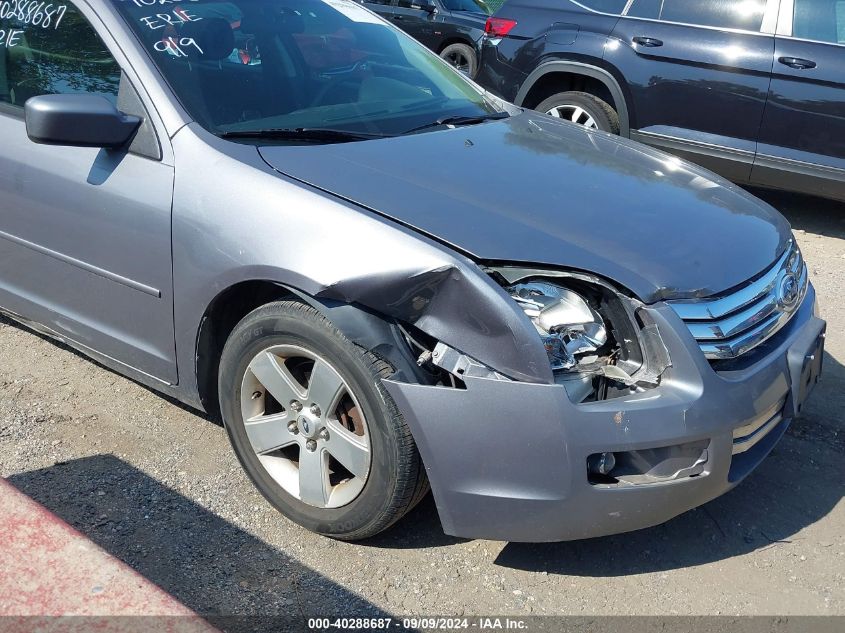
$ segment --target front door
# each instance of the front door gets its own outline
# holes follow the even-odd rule
[[[825,195],[845,200],[845,0],[783,0],[775,46],[772,83],[760,134],[758,152],[752,176],[755,183]]]
[[[760,125],[769,88],[777,3],[763,0],[634,0],[624,17],[619,20],[607,47],[606,58],[625,78],[631,90],[630,114],[634,138],[676,152],[737,181],[747,181],[750,176]]]
[[[171,270],[171,215],[173,168],[149,150],[159,146],[146,137],[143,151],[39,145],[27,139],[23,103],[32,96],[53,93],[90,93],[104,96],[124,108],[144,109],[131,85],[87,18],[69,3],[38,21],[23,22],[11,13],[0,21],[6,40],[0,51],[0,180],[0,308],[42,324],[66,338],[166,382],[176,383]],[[156,135],[147,123],[139,134]]]

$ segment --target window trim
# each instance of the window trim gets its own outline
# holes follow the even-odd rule
[[[763,21],[760,29],[762,33],[775,34],[776,32],[779,15],[780,4],[781,4],[783,0],[768,0],[766,8],[764,12]]]
[[[745,34],[771,36],[775,34],[776,28],[774,24],[777,20],[778,10],[777,12],[778,3],[782,0],[766,0],[766,7],[764,11],[761,27],[757,30],[752,30],[722,27],[666,20],[633,16],[629,16],[628,13],[636,0],[629,0],[622,17],[627,19],[631,19],[655,23],[706,29],[729,33]]]
[[[164,153],[160,136],[157,132],[153,121],[148,109],[140,95],[138,90],[130,79],[128,74],[121,68],[121,75],[117,100],[118,105],[120,102],[120,87],[131,92],[131,96],[136,99],[144,113],[145,117],[140,124],[132,138],[126,145],[126,152],[135,156],[149,159],[158,162],[162,161]],[[150,134],[152,138],[150,140],[152,145],[156,147],[157,151],[156,155],[138,150],[131,149],[141,134]]]
[[[781,0],[780,8],[778,18],[778,22],[776,30],[776,34],[779,35],[792,37],[794,18],[794,0]]]
[[[0,115],[5,115],[9,117],[23,121],[24,119],[24,108],[21,106],[16,106],[12,104],[5,102],[0,102]]]
[[[795,0],[781,0],[780,8],[776,33],[778,37],[788,38],[793,41],[811,43],[832,46],[840,48],[845,48],[845,43],[834,42],[805,38],[796,37],[793,35],[794,27],[794,22]]]

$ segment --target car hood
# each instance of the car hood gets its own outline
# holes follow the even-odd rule
[[[709,296],[739,285],[768,268],[784,250],[791,236],[789,224],[775,209],[708,171],[639,144],[532,113],[524,113],[507,119],[470,126],[379,140],[329,145],[273,145],[258,148],[263,159],[279,172],[367,208],[447,244],[480,261],[572,268],[604,276],[626,287],[647,303],[662,299]]]

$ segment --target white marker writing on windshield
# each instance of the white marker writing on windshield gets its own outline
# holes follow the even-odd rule
[[[21,30],[4,30],[0,29],[0,47],[10,48],[14,47],[20,43],[20,37],[24,32]]]
[[[155,50],[161,52],[166,52],[177,57],[187,57],[189,53],[185,50],[189,48],[194,48],[202,55],[203,51],[194,39],[190,37],[184,37],[180,38],[174,37],[170,37],[156,42],[154,45]]]
[[[140,21],[153,30],[163,28],[169,25],[174,26],[191,22],[202,20],[202,18],[191,13],[186,9],[179,8],[174,10],[172,14],[168,13],[160,13],[153,15],[139,18]]]

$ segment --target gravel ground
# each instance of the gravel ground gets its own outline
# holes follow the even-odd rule
[[[430,497],[391,531],[364,544],[341,544],[309,533],[278,516],[248,482],[230,450],[224,431],[219,425],[14,324],[0,319],[0,474],[193,609],[203,614],[358,615],[369,613],[436,614],[845,614],[845,468],[845,415],[845,307],[845,206],[806,197],[757,192],[783,211],[792,222],[810,268],[829,327],[825,375],[805,413],[762,466],[737,489],[662,526],[626,535],[563,544],[525,545],[455,539],[443,535]]]

